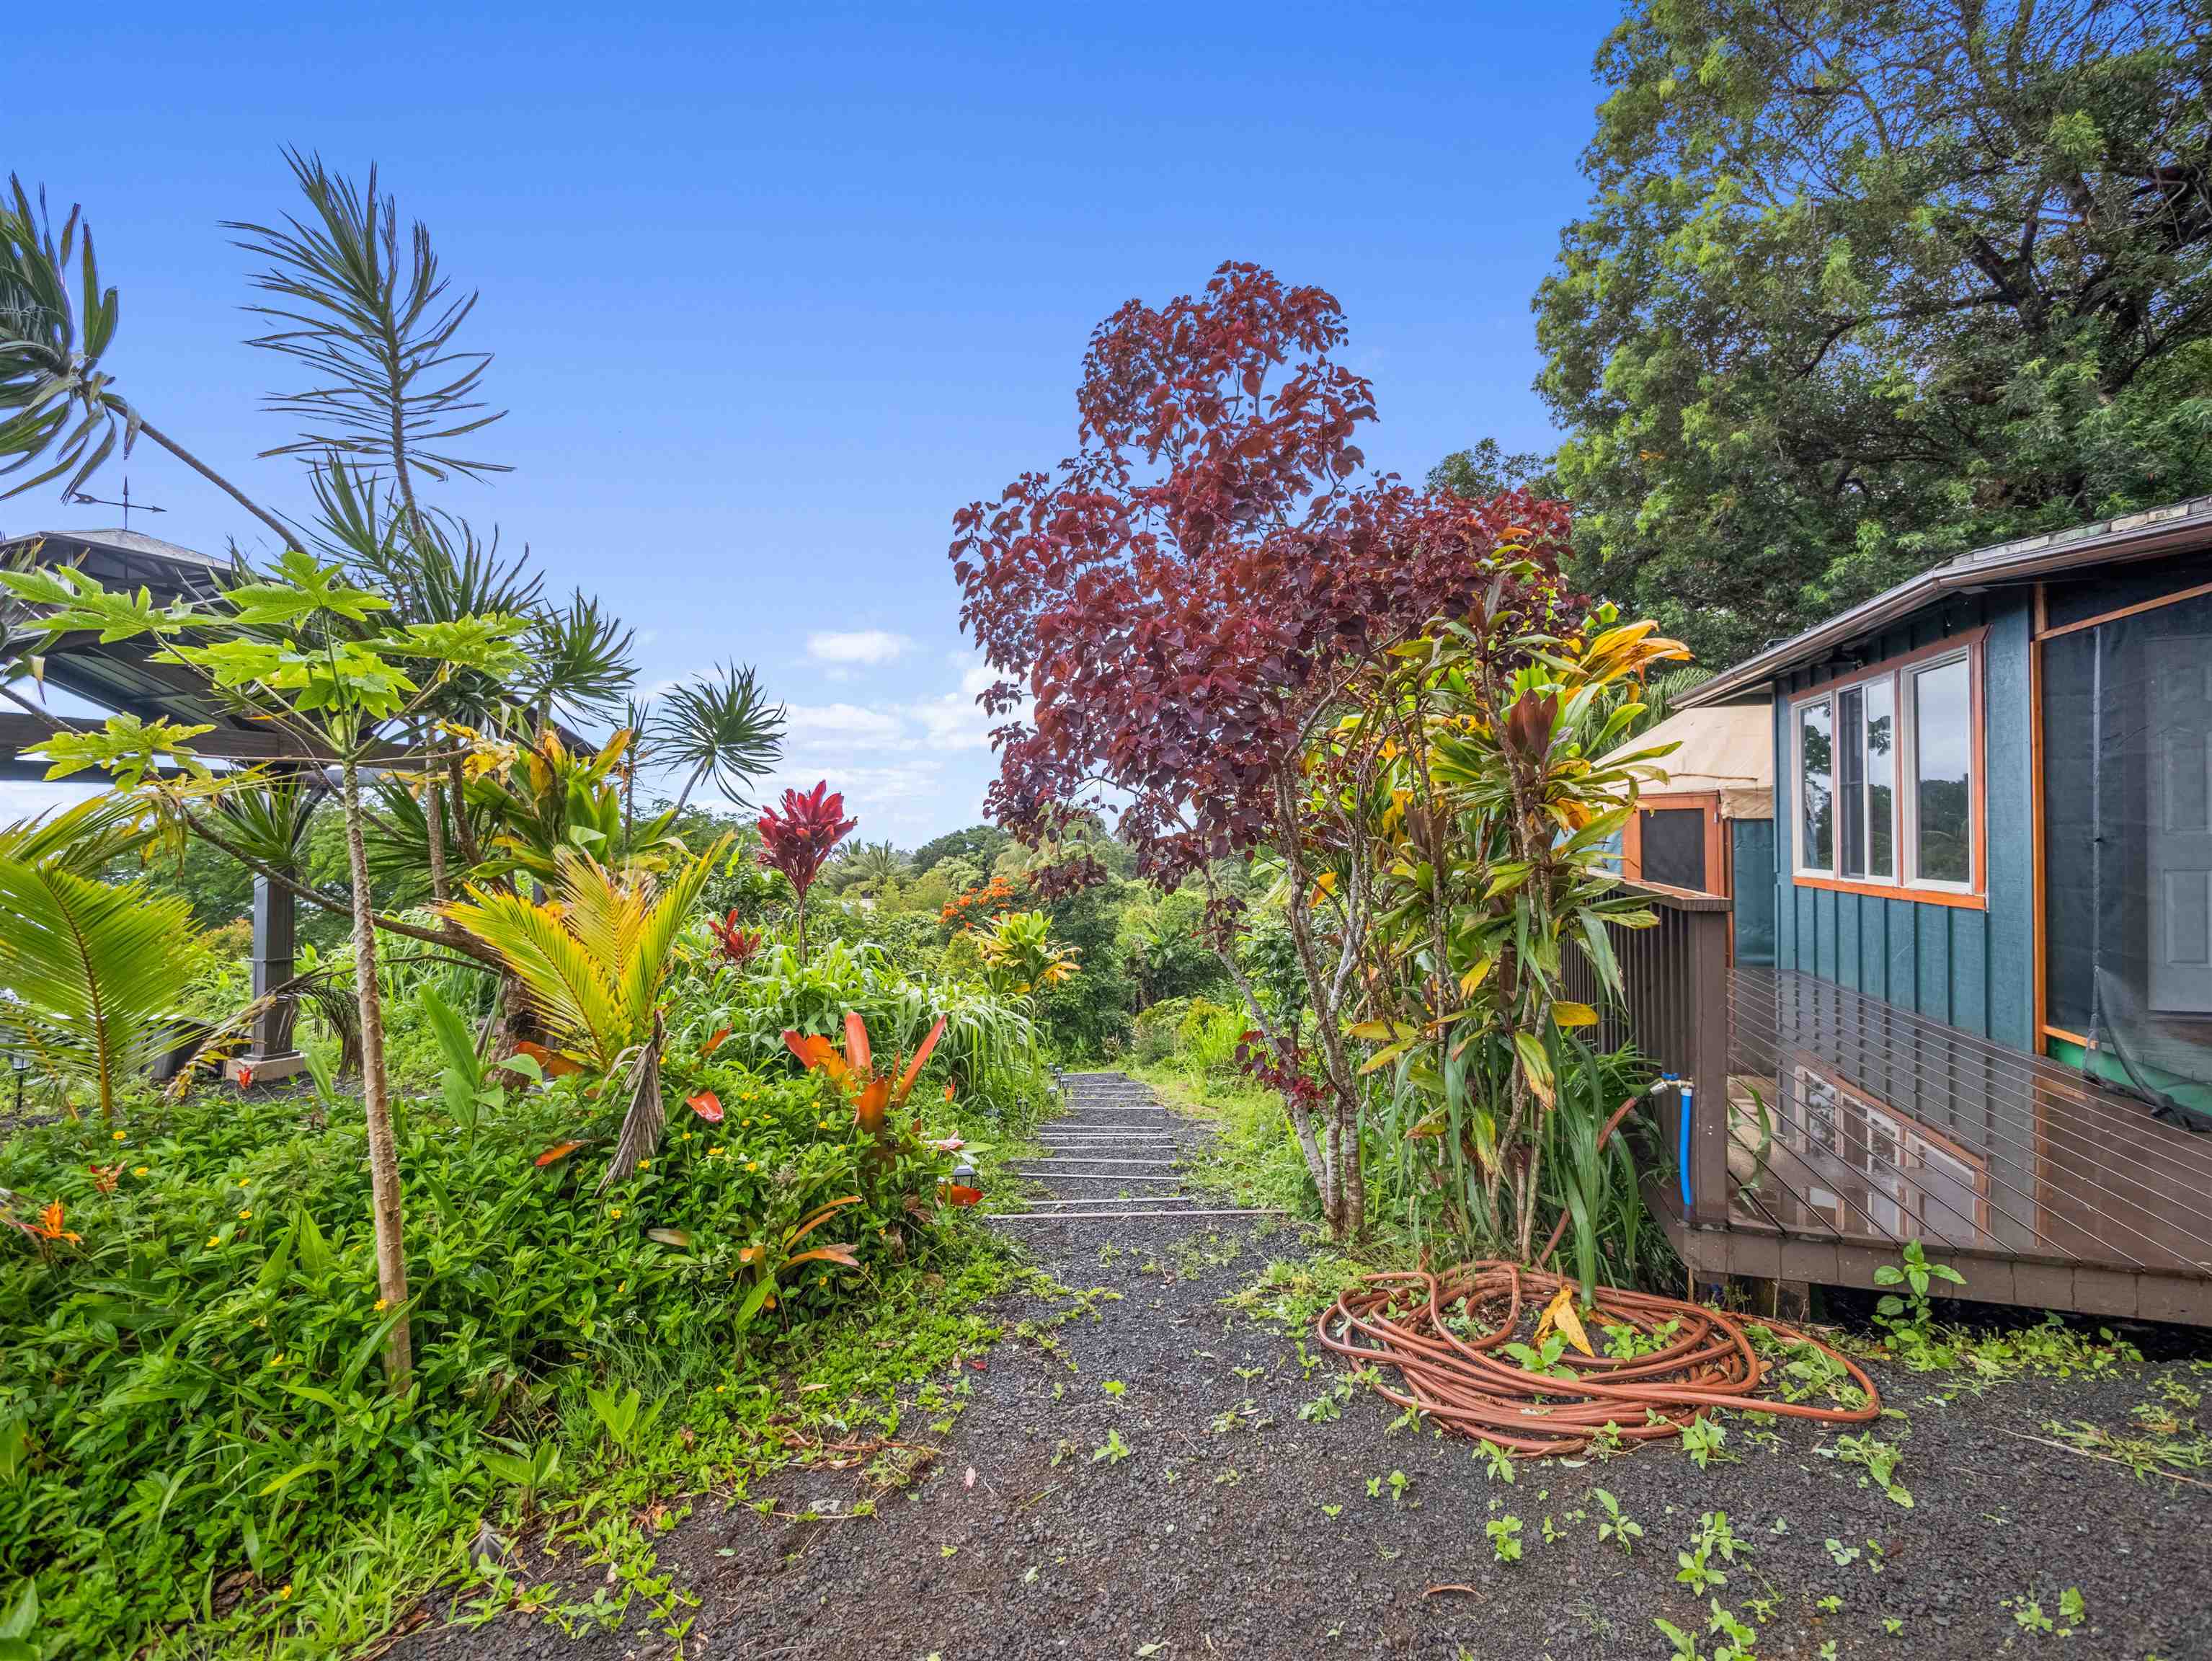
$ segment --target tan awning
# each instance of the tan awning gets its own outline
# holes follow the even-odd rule
[[[1764,819],[1772,818],[1773,745],[1771,705],[1762,703],[1697,708],[1679,711],[1622,748],[1632,751],[1673,743],[1679,747],[1656,764],[1668,774],[1666,781],[1646,786],[1644,794],[1718,793],[1723,818]]]

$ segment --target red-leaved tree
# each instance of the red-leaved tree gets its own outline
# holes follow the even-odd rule
[[[1515,492],[1486,502],[1421,492],[1366,471],[1354,429],[1376,415],[1370,383],[1331,357],[1346,338],[1339,303],[1322,289],[1289,286],[1256,265],[1228,263],[1199,295],[1154,308],[1133,300],[1097,327],[1085,362],[1077,453],[1050,472],[1023,473],[994,501],[959,510],[951,554],[963,594],[963,620],[1002,678],[981,699],[994,715],[1032,705],[994,733],[1001,766],[986,806],[1000,825],[1032,841],[1048,837],[1077,811],[1111,795],[1143,872],[1165,885],[1265,845],[1285,861],[1291,928],[1316,1019],[1316,1055],[1301,1058],[1291,1035],[1274,1030],[1229,950],[1222,952],[1284,1079],[1317,1069],[1322,1087],[1281,1092],[1333,1232],[1356,1228],[1364,1213],[1355,1070],[1342,1045],[1364,917],[1321,923],[1304,901],[1315,890],[1315,854],[1300,835],[1299,765],[1310,733],[1363,668],[1439,618],[1477,620],[1499,607],[1512,560],[1553,572],[1568,530],[1565,508]]]
[[[778,808],[764,810],[757,824],[761,839],[759,862],[783,873],[795,890],[799,959],[806,962],[805,909],[807,894],[831,852],[858,824],[857,818],[845,818],[842,793],[830,793],[824,780],[805,794],[787,788]]]

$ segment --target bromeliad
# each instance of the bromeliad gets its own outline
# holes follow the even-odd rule
[[[890,1067],[879,1073],[874,1069],[872,1047],[863,1019],[856,1013],[848,1012],[845,1019],[845,1045],[842,1056],[829,1037],[787,1030],[782,1034],[785,1044],[806,1068],[823,1072],[841,1086],[854,1102],[856,1124],[870,1138],[879,1138],[885,1129],[889,1110],[904,1105],[926,1062],[945,1030],[945,1019],[940,1016],[901,1073],[895,1058]]]

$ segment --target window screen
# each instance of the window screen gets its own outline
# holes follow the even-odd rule
[[[1650,809],[1641,813],[1641,867],[1644,881],[1705,892],[1707,889],[1705,865],[1705,815],[1702,809]]]
[[[2086,1066],[2104,1078],[2117,1069],[2130,1086],[2166,1109],[2205,1111],[2212,1088],[2212,596],[2203,596],[2050,639],[2041,647],[2044,744],[2046,1010],[2049,1022],[2091,1038]]]

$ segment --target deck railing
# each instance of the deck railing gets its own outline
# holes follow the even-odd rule
[[[1598,1043],[1609,1049],[1632,1043],[1652,1063],[1691,1087],[1687,1137],[1683,1135],[1684,1098],[1679,1092],[1662,1091],[1656,1104],[1668,1147],[1682,1168],[1668,1190],[1675,1208],[1692,1226],[1724,1227],[1729,1218],[1728,1089],[1730,1033],[1728,949],[1732,923],[1730,902],[1714,896],[1648,884],[1630,884],[1659,919],[1656,928],[1609,929],[1610,944],[1620,966],[1624,989],[1617,1001],[1601,993],[1595,972],[1580,952],[1568,952],[1565,977],[1569,995],[1599,1010]]]

